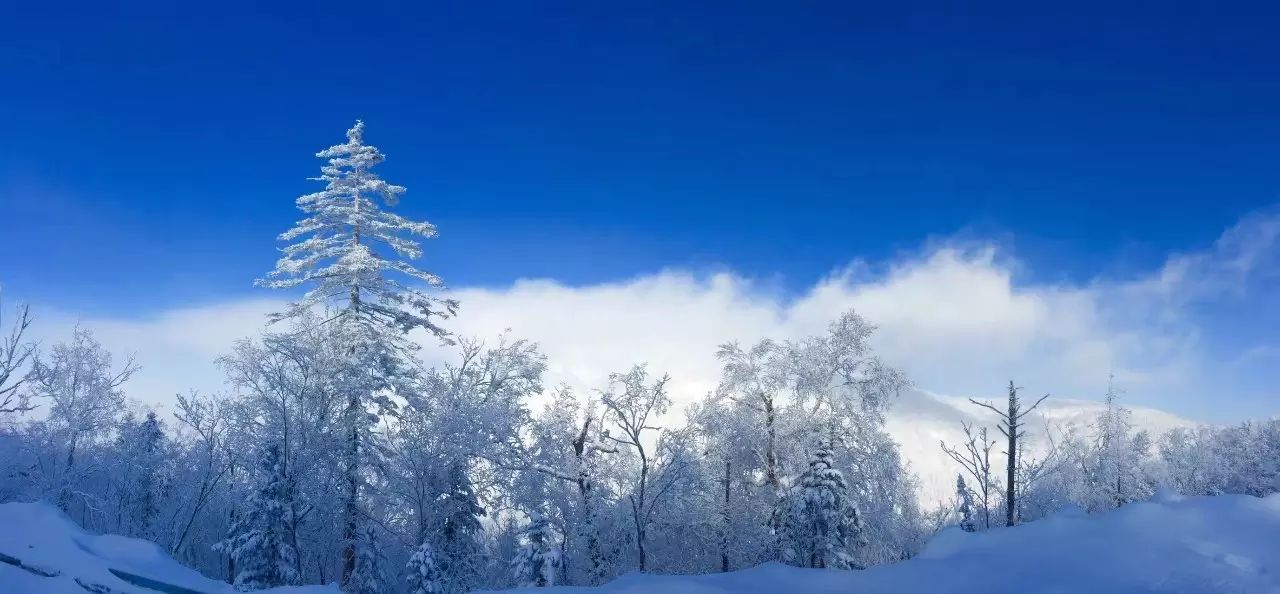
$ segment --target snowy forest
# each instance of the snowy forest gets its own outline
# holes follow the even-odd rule
[[[394,214],[407,189],[380,178],[374,169],[384,158],[357,121],[341,143],[319,152],[321,190],[296,199],[302,219],[281,234],[281,259],[255,283],[294,299],[259,336],[245,336],[218,360],[227,388],[223,393],[182,393],[169,411],[148,410],[131,401],[130,378],[143,365],[81,327],[59,342],[38,345],[29,338],[40,320],[21,304],[0,303],[0,502],[48,501],[86,529],[147,539],[201,573],[248,591],[283,585],[338,583],[346,593],[459,594],[480,589],[602,584],[628,572],[695,574],[737,570],[773,561],[804,567],[857,570],[912,558],[937,531],[954,526],[973,533],[1033,522],[1069,505],[1098,514],[1169,491],[1187,495],[1268,495],[1280,489],[1280,421],[1182,428],[1155,435],[1134,425],[1117,385],[1104,394],[1105,408],[1090,423],[1049,426],[1026,421],[1048,395],[1021,388],[1037,378],[990,378],[1006,399],[971,402],[1000,422],[962,427],[965,440],[936,444],[953,463],[955,492],[944,501],[924,501],[916,477],[886,428],[886,417],[912,380],[872,349],[875,324],[852,310],[830,321],[827,332],[801,339],[773,337],[719,346],[720,384],[691,408],[675,410],[666,373],[641,361],[612,373],[593,391],[545,383],[546,359],[535,342],[514,335],[460,336],[450,332],[450,319],[466,315],[466,304],[449,299],[443,279],[423,269],[423,242],[438,234],[434,225]],[[423,344],[444,345],[453,355],[445,365],[429,365],[419,354]]]

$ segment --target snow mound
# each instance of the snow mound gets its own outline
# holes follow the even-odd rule
[[[113,535],[89,535],[50,504],[39,503],[7,503],[0,506],[0,592],[7,594],[155,594],[239,594],[227,583],[210,579],[170,558],[162,549],[148,541]],[[282,588],[265,591],[277,594],[337,594],[337,588],[332,585]]]
[[[1107,514],[1091,516],[1067,512],[1015,528],[970,534],[951,528],[937,536],[916,559],[856,572],[804,569],[772,564],[736,572],[697,576],[669,576],[630,574],[599,588],[562,588],[518,591],[545,594],[592,591],[610,594],[819,594],[852,593],[867,594],[1138,593],[1280,593],[1280,494],[1262,499],[1244,496],[1164,498],[1157,502],[1130,505]]]

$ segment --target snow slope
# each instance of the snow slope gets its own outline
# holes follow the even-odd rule
[[[1157,502],[1130,505],[1108,514],[1093,516],[1071,511],[1011,529],[969,534],[952,528],[942,533],[916,559],[856,572],[803,569],[773,564],[736,572],[698,576],[627,575],[600,588],[564,588],[510,591],[546,594],[581,592],[608,594],[795,594],[856,593],[860,594],[1149,593],[1280,593],[1280,495],[1261,499],[1244,496],[1225,496],[1210,498],[1163,497]]]
[[[83,594],[87,592],[131,594],[231,594],[237,591],[224,582],[210,579],[168,557],[160,548],[148,541],[113,535],[88,535],[54,507],[43,503],[10,503],[0,505],[0,594]],[[281,594],[337,594],[336,586],[310,586],[274,589],[267,592]]]
[[[616,594],[815,594],[856,592],[860,594],[992,594],[1169,592],[1174,593],[1280,593],[1280,497],[1223,496],[1210,498],[1163,497],[1155,502],[1131,505],[1107,514],[1094,516],[1068,511],[1017,528],[970,534],[951,529],[941,534],[916,559],[856,572],[802,569],[772,564],[733,573],[696,576],[627,575],[600,588],[564,588],[525,590],[531,594],[581,593]],[[85,592],[145,594],[232,594],[232,588],[179,565],[150,542],[110,535],[88,536],[49,504],[0,504],[0,592],[7,594],[81,594]],[[336,586],[271,589],[273,594],[337,594]],[[170,584],[161,588],[148,580]]]

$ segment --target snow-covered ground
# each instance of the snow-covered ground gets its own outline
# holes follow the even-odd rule
[[[968,534],[952,528],[939,535],[917,559],[857,572],[802,569],[774,564],[731,573],[696,576],[665,576],[630,574],[600,588],[558,588],[542,593],[598,591],[602,594],[846,594],[946,594],[1125,593],[1148,592],[1193,593],[1280,593],[1280,495],[1261,499],[1244,496],[1223,496],[1214,498],[1163,498],[1157,502],[1130,505],[1106,515],[1092,516],[1069,512],[1015,528]]]
[[[112,535],[88,535],[54,507],[47,504],[8,503],[0,506],[0,594],[151,594],[162,592],[169,594],[239,594],[229,584],[208,578],[170,558],[158,547],[148,541]],[[338,594],[335,585],[275,589],[271,591],[280,594]]]
[[[1161,497],[1157,502],[1130,505],[1106,515],[1090,516],[1070,511],[1016,528],[969,534],[953,529],[941,533],[917,559],[856,572],[802,569],[773,564],[726,574],[675,576],[629,574],[600,588],[556,588],[541,593],[593,591],[603,594],[753,594],[890,593],[1021,594],[1077,592],[1280,593],[1280,497],[1223,496],[1210,498]],[[230,594],[231,587],[185,568],[146,541],[107,535],[91,537],[50,506],[44,504],[0,504],[0,591],[9,594],[80,594],[94,592]],[[335,586],[271,590],[293,594],[336,594]],[[150,581],[163,582],[177,588],[157,589]]]

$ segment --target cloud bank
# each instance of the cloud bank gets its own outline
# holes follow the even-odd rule
[[[1263,331],[1242,332],[1251,319],[1274,319],[1280,261],[1280,212],[1268,211],[1245,218],[1207,249],[1170,255],[1162,267],[1129,279],[1099,279],[1079,284],[1041,284],[1018,282],[1022,263],[993,244],[940,242],[887,263],[855,261],[795,295],[782,295],[767,284],[730,272],[698,274],[675,268],[612,283],[574,286],[546,279],[521,280],[502,288],[459,288],[453,292],[464,307],[447,326],[457,334],[490,337],[509,329],[513,335],[537,340],[549,359],[549,381],[586,389],[600,386],[608,373],[641,361],[672,375],[673,396],[681,403],[692,402],[713,388],[718,378],[715,346],[730,340],[752,342],[762,337],[793,338],[816,333],[843,311],[852,308],[880,327],[873,342],[884,360],[905,370],[919,388],[942,395],[996,397],[1010,378],[1031,390],[1074,398],[1099,398],[1112,372],[1133,402],[1208,421],[1270,415],[1280,353],[1280,340]],[[284,300],[271,295],[174,310],[142,319],[85,319],[37,303],[37,336],[47,341],[61,339],[77,321],[91,328],[112,351],[136,353],[144,368],[128,388],[133,399],[163,407],[177,392],[221,390],[221,376],[213,362],[239,338],[260,332],[267,312],[279,309]],[[446,356],[430,346],[427,357]]]

